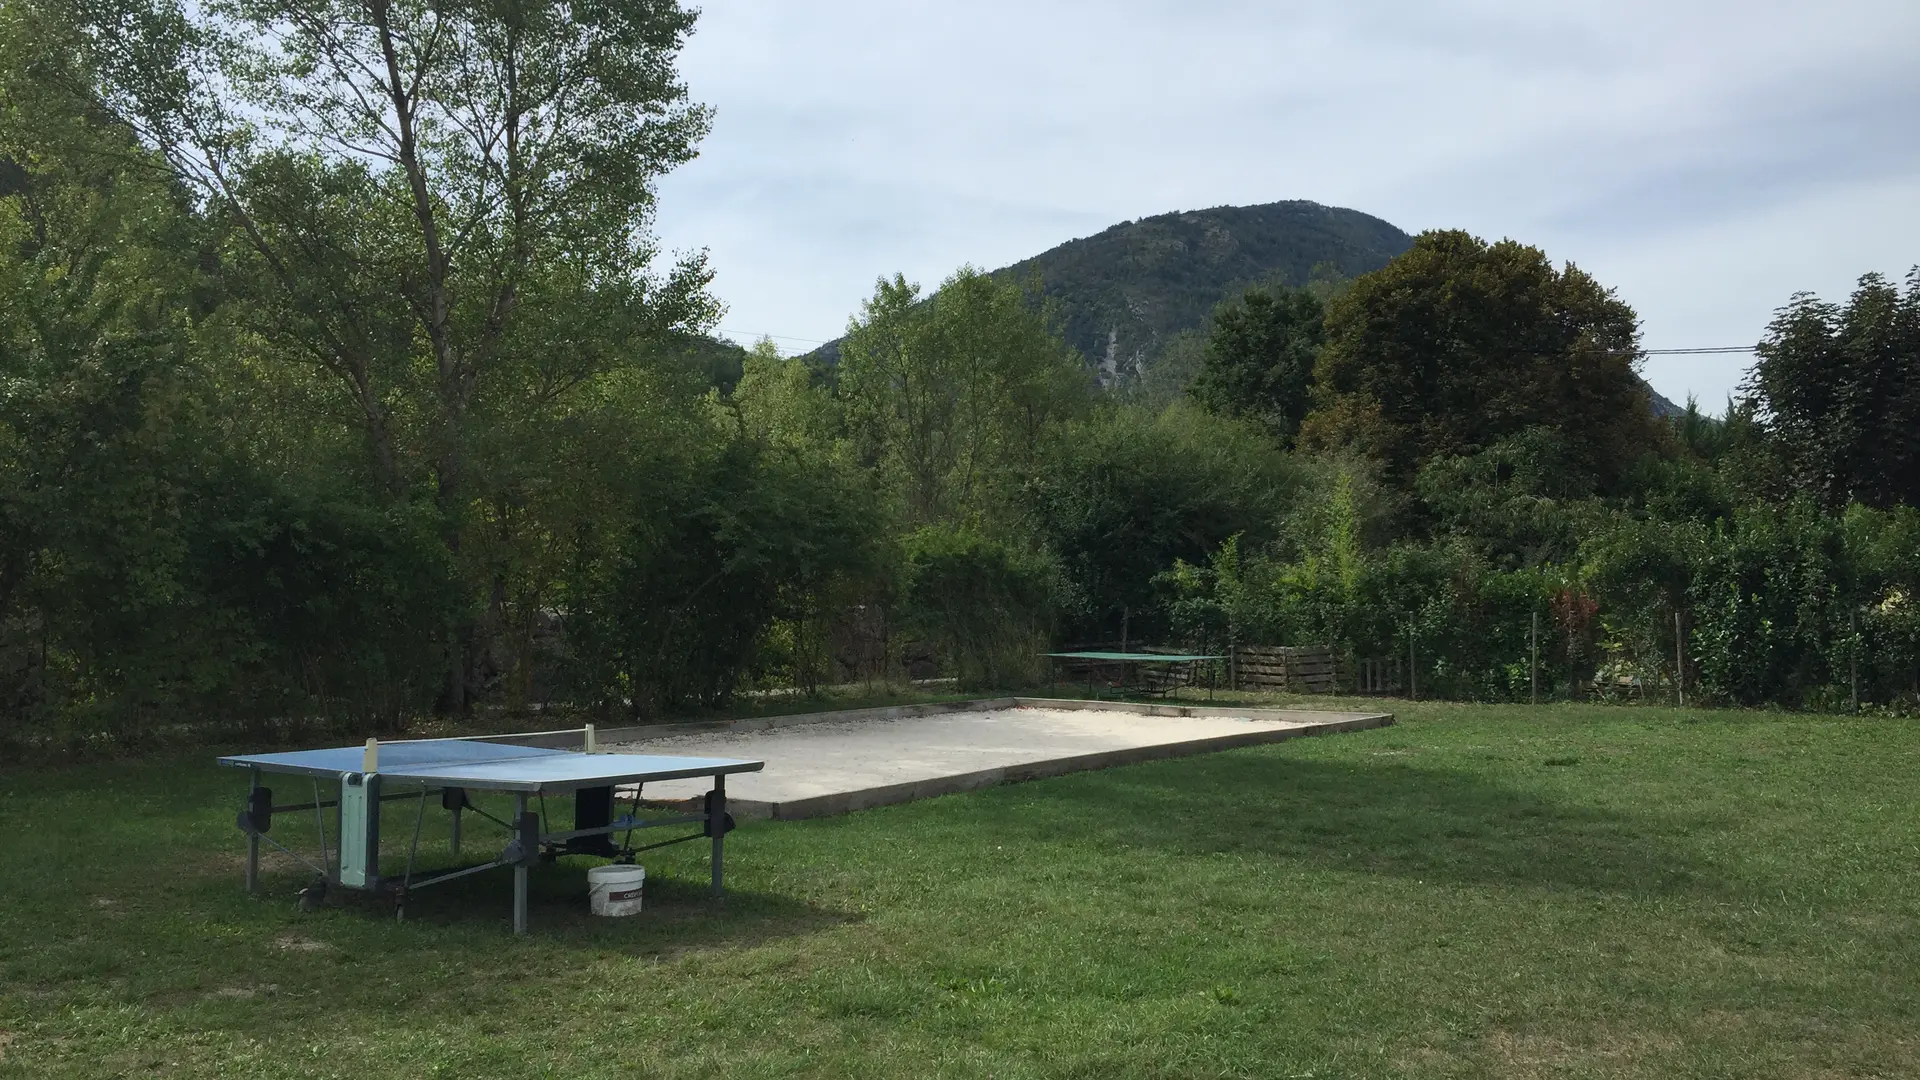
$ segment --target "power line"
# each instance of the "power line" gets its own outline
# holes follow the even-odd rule
[[[1649,356],[1674,355],[1727,355],[1751,353],[1756,351],[1757,346],[1748,345],[1742,346],[1697,347],[1637,350],[1639,354]],[[718,328],[721,333],[753,339],[768,338],[817,345],[826,344],[826,340],[761,332],[750,332],[727,328]]]
[[[793,341],[818,345],[827,343],[823,340],[767,333],[742,331],[726,328],[718,328],[721,333],[754,339],[769,338],[778,340]]]
[[[1706,355],[1751,353],[1756,351],[1757,346],[1727,346],[1723,347],[1710,347],[1640,350],[1643,355]]]

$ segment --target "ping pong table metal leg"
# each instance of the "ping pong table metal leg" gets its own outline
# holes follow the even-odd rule
[[[459,855],[461,846],[462,808],[461,804],[456,804],[451,811],[450,840],[450,854],[456,857]]]
[[[513,866],[514,886],[513,932],[517,935],[525,934],[527,930],[528,914],[528,867],[524,859]],[[515,797],[515,823],[524,820],[528,806],[528,800],[525,793],[517,793]]]
[[[260,838],[257,832],[249,830],[247,834],[247,854],[245,868],[245,889],[249,894],[256,893],[258,886],[260,851]],[[249,769],[251,780],[249,806],[253,801],[253,793],[257,793],[261,786],[261,774],[258,768]]]
[[[725,775],[714,775],[714,785],[709,802],[707,826],[711,836],[711,895],[716,898],[724,895],[723,874],[723,853],[726,813]]]

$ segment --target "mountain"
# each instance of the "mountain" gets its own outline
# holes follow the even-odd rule
[[[1642,383],[1648,393],[1652,409],[1656,417],[1667,419],[1676,418],[1685,415],[1685,408],[1664,397],[1656,391],[1642,379]]]
[[[1258,205],[1169,213],[1118,224],[1092,236],[1070,241],[993,273],[1025,282],[1037,280],[1044,298],[1052,305],[1065,340],[1100,368],[1107,378],[1142,369],[1176,333],[1202,328],[1215,305],[1251,285],[1276,282],[1301,287],[1315,277],[1336,281],[1378,269],[1411,245],[1411,238],[1392,224],[1359,212],[1301,200]],[[813,352],[815,361],[830,365],[838,360],[838,339]]]
[[[1020,280],[1039,279],[1044,296],[1055,305],[1065,340],[1110,375],[1137,369],[1177,333],[1202,328],[1216,305],[1257,282],[1304,286],[1314,277],[1345,279],[1376,270],[1410,247],[1412,238],[1386,221],[1358,212],[1300,200],[1261,205],[1164,214],[1116,225],[1094,236],[1072,241],[1001,271]]]

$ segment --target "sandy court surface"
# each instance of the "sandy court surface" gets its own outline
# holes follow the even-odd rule
[[[956,791],[1008,780],[1267,741],[1321,729],[1354,714],[1302,714],[1301,720],[1211,716],[1153,716],[1118,710],[1019,707],[962,711],[904,718],[800,723],[768,729],[687,734],[604,746],[605,751],[764,760],[765,771],[729,777],[728,794],[742,816],[813,816]],[[707,778],[647,784],[644,794],[650,801],[698,798],[711,784]]]

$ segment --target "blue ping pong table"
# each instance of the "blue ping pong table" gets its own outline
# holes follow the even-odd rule
[[[389,741],[351,747],[221,757],[218,764],[250,770],[251,788],[236,823],[247,838],[246,889],[258,891],[261,844],[267,843],[317,871],[319,890],[335,887],[384,893],[394,898],[396,917],[403,917],[409,891],[503,866],[513,868],[513,927],[516,934],[527,930],[527,886],[530,867],[565,854],[583,854],[630,862],[636,852],[709,837],[711,844],[711,891],[717,897],[723,893],[723,841],[733,822],[726,812],[725,776],[764,768],[761,761],[607,753],[474,739]],[[415,872],[428,795],[438,792],[440,807],[451,815],[450,848],[459,857],[462,816],[468,811],[505,829],[507,840],[498,857],[484,863]],[[712,776],[713,786],[695,811],[641,818],[640,789],[646,782]],[[410,799],[417,803],[404,872],[397,876],[381,872],[381,804]],[[275,816],[310,811],[320,840],[317,863],[271,836]],[[268,773],[311,780],[311,801],[278,805],[263,780]],[[698,824],[700,831],[635,848],[631,836],[637,830]],[[498,819],[469,798],[475,791],[511,794],[514,808],[511,819]],[[546,797],[572,795],[573,828],[556,828],[547,820]],[[616,816],[617,789],[631,785],[631,808]],[[329,851],[328,816],[336,841]],[[612,843],[615,833],[625,834],[622,846]],[[588,728],[582,743],[590,749],[592,737]]]

